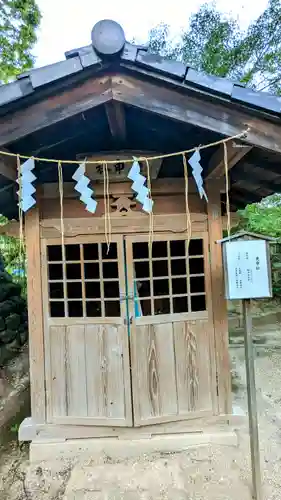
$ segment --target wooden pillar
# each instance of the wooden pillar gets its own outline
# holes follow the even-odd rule
[[[222,238],[222,219],[221,214],[220,191],[214,184],[209,183],[208,188],[208,202],[207,206],[208,212],[208,225],[210,248],[211,286],[215,338],[216,360],[217,376],[218,398],[218,410],[220,414],[228,414],[232,412],[231,401],[231,386],[230,367],[228,345],[228,330],[227,303],[225,297],[222,261],[222,252],[221,245],[215,242]]]
[[[46,412],[45,401],[44,345],[43,324],[42,280],[41,273],[40,231],[40,217],[38,205],[27,212],[25,218],[25,232],[27,259],[27,281],[28,303],[29,337],[30,376],[31,392],[31,405],[32,417],[36,423],[41,423],[45,421]]]

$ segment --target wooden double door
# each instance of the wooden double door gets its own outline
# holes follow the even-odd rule
[[[114,236],[109,247],[100,237],[66,239],[63,249],[57,240],[46,240],[43,246],[42,263],[46,267],[44,289],[46,398],[47,396],[47,421],[60,424],[111,426],[141,426],[188,419],[216,413],[215,359],[210,284],[207,234],[193,233],[191,241],[187,242],[185,236],[168,234],[154,235],[152,245],[147,235]]]

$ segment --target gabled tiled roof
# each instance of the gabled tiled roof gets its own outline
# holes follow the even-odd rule
[[[281,116],[281,98],[264,92],[256,92],[239,83],[223,78],[204,74],[181,62],[169,60],[157,55],[149,53],[145,47],[126,42],[123,49],[114,61],[118,60],[121,66],[129,65],[131,69],[137,72],[143,69],[152,73],[154,77],[169,79],[173,83],[179,83],[190,88],[194,88],[198,91],[234,103],[239,103],[249,108],[253,108],[264,113]],[[26,72],[18,76],[16,81],[0,86],[0,107],[4,107],[9,104],[20,100],[35,93],[44,88],[76,74],[80,74],[91,69],[95,72],[102,70],[110,64],[108,57],[99,55],[91,44],[65,53],[66,60]]]

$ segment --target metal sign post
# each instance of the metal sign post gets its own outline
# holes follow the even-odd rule
[[[251,460],[252,472],[253,494],[253,498],[256,500],[262,500],[262,492],[261,475],[259,443],[257,406],[256,394],[255,377],[254,352],[252,336],[251,299],[244,299],[242,302],[243,309],[244,331],[245,355],[247,390],[248,405],[249,427],[250,438]]]

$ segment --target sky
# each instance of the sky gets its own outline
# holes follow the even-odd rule
[[[135,39],[139,43],[146,43],[149,29],[161,22],[171,25],[171,35],[176,36],[186,24],[191,13],[197,10],[204,1],[200,0],[143,0],[136,2],[129,0],[104,0],[100,1],[88,0],[36,0],[42,14],[41,28],[38,34],[38,42],[35,48],[36,67],[43,66],[58,61],[63,60],[65,51],[91,44],[91,30],[95,23],[102,19],[113,19],[123,26],[127,40]],[[259,16],[266,7],[268,0],[235,0],[231,2],[224,0],[217,0],[217,7],[227,14],[226,5],[231,3],[231,12],[239,21],[242,28],[246,29],[250,22]]]

